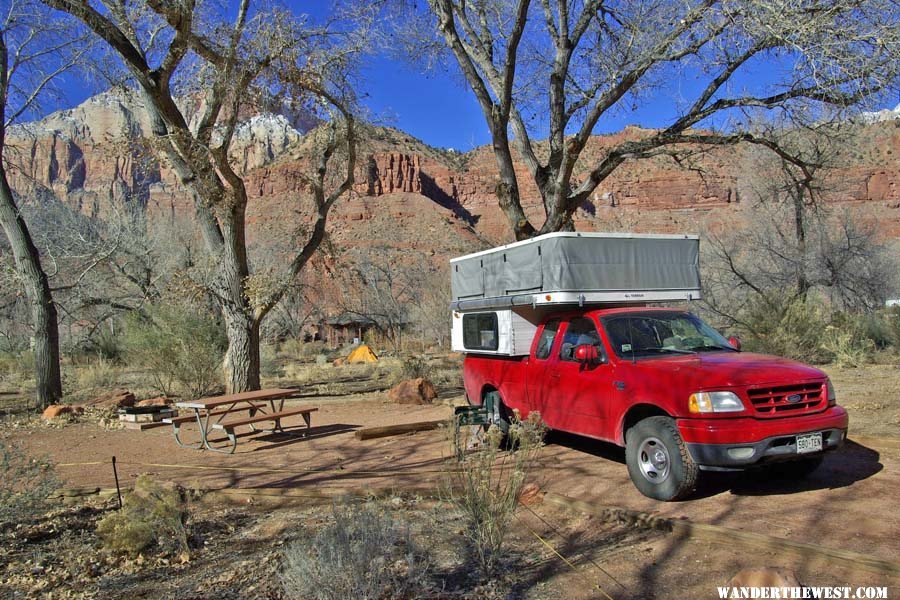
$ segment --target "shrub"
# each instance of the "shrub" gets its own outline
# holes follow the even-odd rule
[[[333,512],[333,522],[317,531],[303,536],[285,549],[282,582],[290,597],[318,600],[343,600],[350,598],[374,600],[382,598],[415,597],[414,588],[425,574],[426,564],[420,551],[414,546],[407,528],[400,525],[388,514],[371,506],[336,506]]]
[[[797,359],[803,361],[817,363],[827,362],[830,358],[829,354],[822,349],[822,339],[830,321],[824,309],[813,302],[798,299],[782,304],[771,304],[758,300],[752,303],[746,308],[744,320],[748,323],[747,349],[754,351]]]
[[[105,548],[113,552],[135,556],[149,549],[155,549],[161,553],[171,555],[183,555],[188,552],[187,532],[185,526],[188,514],[182,491],[173,484],[163,484],[156,482],[149,476],[145,474],[137,478],[133,492],[126,494],[123,500],[123,508],[108,515],[98,523],[97,532]]]
[[[28,379],[34,376],[34,357],[32,351],[12,352],[14,351],[0,353],[0,377],[11,379]]]
[[[492,425],[485,434],[481,444],[460,463],[451,463],[444,481],[444,493],[447,499],[464,513],[464,534],[468,537],[482,575],[487,579],[493,575],[501,558],[511,519],[518,505],[527,476],[542,447],[546,428],[541,421],[539,413],[533,411],[526,420],[513,419],[506,437],[497,425]],[[505,445],[515,449],[509,453],[502,450]]]
[[[113,388],[118,384],[122,374],[121,369],[113,364],[110,360],[106,359],[102,357],[77,371],[77,385],[80,390],[99,390]]]
[[[310,361],[314,360],[317,355],[322,354],[327,354],[329,351],[327,344],[322,341],[316,341],[304,342],[294,339],[288,339],[281,343],[279,347],[279,353],[286,357],[297,360]]]
[[[884,312],[884,323],[890,339],[890,344],[897,349],[900,349],[900,306],[892,306]]]
[[[121,358],[123,352],[122,341],[121,337],[109,329],[102,327],[98,331],[89,341],[89,345],[88,350],[92,351],[104,359],[111,360],[116,360]]]
[[[23,522],[31,518],[44,507],[47,496],[58,487],[58,481],[49,463],[30,457],[18,447],[9,445],[0,439],[0,523],[8,523]]]
[[[833,356],[833,362],[841,366],[856,368],[861,366],[869,361],[876,349],[875,343],[864,335],[859,330],[847,329],[842,329],[836,326],[828,326],[823,336],[822,348]]]
[[[214,392],[221,384],[221,364],[226,345],[224,332],[208,312],[176,306],[150,306],[143,314],[133,313],[127,318],[124,341],[128,360],[148,371],[154,388],[165,395],[180,395],[184,397],[196,398]]]
[[[264,377],[278,377],[281,373],[281,369],[278,362],[275,347],[269,344],[260,344],[260,374]]]
[[[404,379],[429,378],[431,374],[432,370],[427,359],[417,355],[411,355],[403,358],[401,364],[401,372]]]

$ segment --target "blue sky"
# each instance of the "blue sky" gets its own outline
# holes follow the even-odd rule
[[[424,68],[383,52],[366,58],[362,70],[358,92],[370,118],[377,123],[397,127],[433,146],[450,147],[463,151],[491,142],[479,105],[458,74],[438,71],[424,72]],[[595,130],[595,134],[618,131],[630,124],[648,127],[661,127],[671,122],[676,117],[678,102],[696,94],[699,82],[688,74],[666,79],[666,84],[655,89],[632,111],[605,115]],[[72,74],[62,82],[63,93],[58,105],[44,105],[45,111],[73,106],[102,89],[103,85]],[[756,88],[771,82],[778,65],[762,63],[735,77],[734,86]],[[321,18],[332,10],[332,2],[313,1],[301,4],[303,10],[310,10],[313,19]],[[290,2],[286,5],[293,8],[299,5]],[[534,131],[535,137],[541,137],[540,131]]]
[[[491,142],[481,111],[472,94],[464,85],[462,78],[456,74],[437,71],[428,72],[405,60],[380,53],[366,59],[362,69],[359,93],[370,118],[380,124],[396,127],[434,146],[450,147],[463,151]],[[662,125],[674,116],[672,101],[664,92],[654,96],[635,112],[623,118],[606,118],[597,129],[598,133],[617,131],[630,123],[651,127]],[[92,81],[77,74],[71,74],[60,80],[61,97],[55,102],[43,103],[44,112],[76,106],[105,87],[102,82]],[[321,17],[331,10],[331,2],[310,2],[302,8],[311,11],[313,18]]]

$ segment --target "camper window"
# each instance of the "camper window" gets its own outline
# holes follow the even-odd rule
[[[497,351],[499,344],[498,325],[498,321],[496,313],[478,313],[463,315],[463,341],[464,347],[468,350],[482,350]]]

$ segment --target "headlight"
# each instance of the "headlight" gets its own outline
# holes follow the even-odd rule
[[[836,406],[836,392],[834,387],[829,377],[826,381],[828,407]]]
[[[689,398],[689,411],[692,413],[708,413],[739,412],[745,410],[743,403],[737,395],[732,392],[724,391],[715,391],[713,392],[700,392],[692,394]]]

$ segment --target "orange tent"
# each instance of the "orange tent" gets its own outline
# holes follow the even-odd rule
[[[347,357],[347,363],[351,364],[366,363],[371,363],[376,362],[378,358],[368,345],[363,344],[353,350]]]

